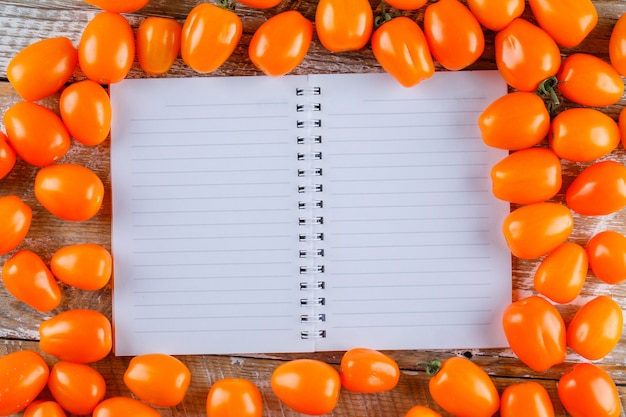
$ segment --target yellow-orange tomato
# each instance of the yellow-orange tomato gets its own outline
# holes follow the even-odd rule
[[[0,235],[2,238],[0,241],[0,255],[6,254],[19,246],[26,236],[30,228],[32,217],[32,209],[18,197],[14,195],[0,197],[0,225]]]
[[[618,119],[618,125],[620,133],[620,140],[622,144],[622,146],[626,147],[626,107],[624,107],[620,112]]]
[[[264,9],[273,7],[278,5],[283,0],[238,0],[237,3],[240,3],[252,8]]]
[[[610,214],[620,210],[626,206],[626,168],[621,163],[610,160],[604,160],[593,164],[584,169],[574,180],[569,186],[566,191],[566,201],[571,210],[579,214],[593,216]]]
[[[43,166],[51,164],[65,155],[69,149],[71,142],[70,136],[60,117],[49,109],[38,104],[30,102],[18,102],[9,108],[4,115],[4,121],[9,143],[14,150],[26,163],[37,166]]]
[[[11,171],[15,165],[16,161],[16,153],[8,142],[5,134],[0,131],[0,179],[4,178]]]
[[[25,101],[37,101],[47,97],[58,91],[69,79],[77,66],[78,58],[77,50],[69,39],[65,37],[56,37],[42,40],[34,43],[23,49],[11,59],[6,69],[7,77],[16,91]]]
[[[191,378],[190,369],[182,362],[169,354],[143,354],[132,358],[124,374],[124,383],[138,398],[152,405],[163,407],[172,407],[182,402],[186,394]]]
[[[609,42],[609,46],[608,48],[611,65],[622,75],[626,75],[626,13],[623,13],[617,21],[612,30]]]
[[[99,84],[90,80],[85,80],[73,84],[69,86],[62,92],[59,104],[60,114],[63,121],[71,136],[79,142],[87,146],[97,145],[101,143],[105,140],[109,133],[111,125],[111,106],[109,97],[105,89]]]
[[[566,47],[574,47],[581,43],[586,37],[596,26],[598,19],[598,14],[592,0],[553,0],[549,1],[537,0],[529,0],[528,2],[535,18],[540,26],[560,45]]]
[[[404,416],[405,417],[441,417],[441,414],[429,408],[424,406],[417,405],[410,408]]]
[[[617,417],[621,415],[621,403],[620,396],[615,383],[608,373],[596,365],[589,363],[577,363],[563,373],[557,384],[559,398],[566,411],[572,416],[579,417],[593,416],[612,417]]]
[[[400,375],[400,371],[398,365],[395,360],[381,352],[372,349],[362,348],[354,348],[349,350],[343,355],[340,366],[341,385],[349,391],[365,393],[382,392],[391,390],[397,385]]]
[[[161,417],[161,415],[158,411],[146,404],[138,400],[129,397],[116,396],[107,399],[99,403],[92,413],[92,417]]]
[[[62,219],[73,221],[84,221],[93,217],[100,209],[104,195],[104,185],[98,176],[88,168],[74,164],[55,164],[43,168],[36,174],[34,189],[36,198],[51,213]]]
[[[315,26],[318,37],[323,46],[331,52],[337,52],[357,50],[365,46],[370,39],[373,29],[374,18],[372,9],[369,0],[319,0],[316,10],[315,21]]]
[[[86,3],[107,11],[111,12],[120,13],[130,13],[138,10],[142,8],[148,4],[150,0],[84,0]]]
[[[41,401],[36,401],[30,404],[24,411],[23,417],[66,417],[65,410],[57,402],[53,401],[47,401],[39,400]]]
[[[537,382],[532,381],[528,382],[523,382],[510,385],[503,391],[501,398],[500,417],[554,417],[554,408],[549,395],[544,387]]]
[[[589,241],[586,246],[589,263],[591,269],[598,279],[609,284],[617,284],[626,281],[626,236],[614,230],[607,230],[595,234]]]
[[[5,287],[14,297],[39,311],[46,312],[55,309],[60,304],[62,297],[60,289],[53,275],[40,256],[31,251],[25,250],[20,250],[5,262],[2,268],[2,280]]]
[[[389,1],[385,1],[386,4],[397,9],[402,10],[416,10],[420,8],[426,4],[427,0],[391,0]]]
[[[39,328],[41,350],[63,360],[80,363],[88,363],[95,362],[107,356],[112,349],[112,341],[111,322],[101,313],[93,310],[83,309],[74,309],[62,312],[42,322]]]
[[[206,409],[207,417],[261,417],[263,413],[263,406],[261,393],[254,383],[244,378],[224,378],[215,382],[211,387],[206,400]]]
[[[65,361],[59,361],[52,367],[48,382],[48,387],[53,397],[64,409],[73,414],[80,415],[85,415],[90,414],[104,397],[106,390],[106,382],[102,375],[97,371],[88,365],[84,364]]]
[[[136,33],[136,51],[139,64],[144,71],[149,74],[163,74],[170,70],[180,52],[182,27],[175,19],[171,18],[157,17],[153,16],[145,19],[139,26]]]
[[[572,213],[567,206],[558,203],[548,202],[540,202],[519,207],[510,213],[504,220],[502,229],[506,241],[513,255],[523,259],[532,259],[547,254],[560,245],[569,237],[573,229],[574,222]]]
[[[497,32],[503,29],[516,18],[521,16],[525,9],[525,0],[468,0],[467,3],[469,8],[481,24],[486,28]]]
[[[7,354],[7,355],[0,357],[0,389],[0,416],[8,416],[19,412],[25,409],[40,393],[46,385],[49,375],[49,370],[48,366],[42,357],[38,353],[28,350],[23,350]]]
[[[80,67],[86,76],[97,83],[108,84],[119,82],[126,77],[133,63],[135,55],[135,41],[133,31],[128,21],[118,13],[105,11],[96,15],[85,27],[81,37],[78,49]]]
[[[56,251],[53,255],[50,261],[50,265],[51,271],[57,279],[64,283],[83,290],[97,290],[102,288],[108,283],[112,273],[112,258],[110,252],[102,246],[95,244],[77,244],[63,247]]]
[[[588,257],[585,248],[578,244],[573,242],[564,242],[553,251],[541,262],[534,275],[534,287],[538,293],[543,295],[555,302],[563,304],[573,301],[580,293],[586,280],[588,269]]]

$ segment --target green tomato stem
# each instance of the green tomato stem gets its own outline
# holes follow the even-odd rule
[[[425,366],[425,372],[431,377],[435,375],[441,369],[442,365],[443,364],[441,360],[437,359],[434,359],[429,362],[422,362],[418,363]]]
[[[375,17],[374,23],[374,27],[377,28],[381,26],[383,24],[389,21],[395,17],[393,13],[387,12],[385,8],[386,4],[384,0],[381,3],[381,13]]]
[[[554,76],[551,76],[540,83],[536,92],[539,96],[543,98],[546,103],[549,113],[552,115],[559,106],[560,106],[561,102],[555,90],[559,83],[558,79]]]

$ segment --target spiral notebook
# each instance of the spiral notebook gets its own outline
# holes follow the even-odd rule
[[[497,71],[440,72],[412,88],[404,88],[386,74],[341,74],[271,77],[264,76],[126,80],[111,86],[113,121],[111,144],[112,203],[112,243],[114,262],[113,312],[116,355],[135,355],[151,352],[178,354],[217,354],[343,350],[360,346],[380,349],[465,348],[506,346],[500,322],[502,312],[511,300],[511,256],[500,232],[510,205],[491,196],[490,168],[507,153],[484,145],[476,122],[481,110],[508,90]]]

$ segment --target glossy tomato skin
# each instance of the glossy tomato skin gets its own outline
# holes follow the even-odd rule
[[[112,257],[109,251],[105,248],[96,244],[77,244],[65,246],[57,250],[53,255],[50,261],[50,267],[51,271],[58,280],[68,285],[84,290],[97,290],[106,286],[110,279],[112,272]]]
[[[566,329],[563,319],[557,309],[548,301],[541,297],[534,295],[511,303],[504,311],[502,320],[504,332],[511,348],[521,361],[537,372],[542,372],[557,364],[564,362],[567,353],[566,336]]]
[[[401,10],[416,10],[422,7],[426,4],[427,0],[392,0],[390,1],[386,1],[385,3],[394,8]]]
[[[252,8],[261,9],[265,9],[274,7],[281,3],[282,0],[238,0],[238,3],[240,3]]]
[[[208,394],[206,404],[206,409],[207,417],[261,417],[263,414],[263,406],[261,392],[254,383],[249,380],[242,378],[224,378],[215,382],[211,387]]]
[[[47,401],[39,400],[31,403],[24,411],[23,417],[66,417],[65,411],[57,402],[53,401]]]
[[[88,168],[79,165],[67,163],[51,165],[43,168],[36,174],[34,190],[36,198],[49,212],[62,219],[72,221],[84,221],[88,220],[97,214],[101,207],[104,195],[104,187],[102,182],[96,174]]]
[[[605,160],[591,164],[581,172],[568,187],[565,194],[567,204],[573,211],[582,215],[596,216],[610,214],[619,210],[626,206],[626,168],[619,162],[608,160]]]
[[[427,407],[418,405],[411,407],[403,417],[441,417],[441,414]]]
[[[486,28],[497,32],[503,29],[515,19],[521,16],[525,9],[525,0],[468,0],[467,3],[470,10],[476,17],[479,22]]]
[[[573,242],[564,242],[550,253],[547,257],[542,260],[534,275],[534,287],[537,292],[557,303],[564,304],[571,302],[579,295],[585,283],[588,270],[588,256],[585,248],[578,244]]]
[[[539,85],[543,80],[556,75],[561,65],[561,57],[559,47],[549,34],[539,27],[521,18],[516,18],[507,26],[495,35],[495,56],[497,68],[502,76],[510,86],[518,90],[532,92],[536,91]]]
[[[501,400],[500,417],[554,417],[554,407],[547,391],[543,386],[536,382],[532,381],[509,385],[502,393]]]
[[[203,73],[208,73],[217,69],[230,57],[240,40],[242,32],[242,21],[234,12],[206,2],[199,4],[192,9],[184,23],[181,36],[181,53],[183,61],[196,72]]]
[[[0,415],[5,416],[11,415],[19,412],[23,410],[36,398],[46,385],[49,374],[49,368],[43,358],[38,353],[28,350],[21,350],[0,357]]]
[[[540,0],[529,0],[528,2],[534,16],[538,23],[560,46],[567,47],[574,47],[581,43],[596,26],[598,19],[598,14],[596,8],[591,0],[552,0],[548,2]]]
[[[112,341],[111,322],[101,313],[93,310],[83,309],[74,309],[62,312],[42,322],[39,328],[41,350],[62,360],[80,363],[88,363],[95,362],[107,356],[112,349]]]
[[[60,361],[55,363],[51,370],[48,382],[48,387],[53,397],[64,409],[73,414],[80,415],[84,415],[91,414],[95,408],[104,398],[106,391],[106,381],[100,373],[88,365],[84,364],[65,361]]]
[[[485,42],[483,31],[478,21],[467,7],[457,0],[439,0],[437,3],[432,3],[426,8],[424,16],[424,33],[428,42],[430,51],[435,59],[445,68],[449,70],[461,70],[474,63],[483,54]]]
[[[586,246],[589,263],[591,269],[598,279],[609,284],[619,284],[626,281],[626,236],[617,231],[611,230],[607,230],[595,234],[589,241]]]
[[[366,348],[353,348],[344,353],[340,366],[341,385],[348,390],[353,392],[368,393],[389,391],[397,385],[400,375],[400,371],[397,363],[390,357],[379,351]]]
[[[619,416],[621,412],[621,406],[619,394],[615,383],[607,372],[592,363],[580,363],[573,366],[562,375],[557,385],[559,398],[566,411],[573,417],[588,417],[592,416],[615,417]]]
[[[365,46],[370,39],[373,29],[373,12],[369,1],[365,0],[320,0],[317,5],[315,20],[315,26],[318,37],[323,46],[331,52],[339,52],[357,50]]]
[[[250,41],[249,48],[249,56],[253,64],[265,74],[271,76],[280,76],[288,73],[295,69],[302,61],[308,52],[313,37],[313,23],[296,10],[289,10],[275,15],[263,23],[255,32]]]
[[[0,223],[0,236],[4,237],[0,241],[0,255],[9,253],[20,245],[28,233],[32,219],[32,209],[18,197],[14,195],[0,196],[0,218],[3,219]]]
[[[163,74],[169,71],[180,53],[182,27],[175,19],[161,17],[151,16],[142,21],[137,30],[136,35],[136,51],[139,64],[144,71],[149,74]]]
[[[434,63],[426,39],[422,30],[415,21],[403,16],[399,16],[386,22],[376,29],[371,38],[372,49],[375,57],[382,67],[404,87],[411,87],[428,78],[434,74]],[[408,59],[407,54],[411,55]]]
[[[96,15],[86,26],[81,37],[78,49],[79,59],[79,66],[88,78],[100,84],[109,84],[118,82],[125,78],[133,63],[135,55],[135,40],[133,31],[128,21],[118,13],[105,11]]]
[[[138,10],[142,8],[148,4],[150,0],[126,0],[122,1],[118,0],[83,0],[88,4],[92,5],[106,11],[118,13],[130,13]]]
[[[92,413],[92,417],[160,417],[161,415],[157,410],[138,400],[127,397],[118,396],[114,397],[108,398],[98,404]]]
[[[59,116],[49,109],[38,104],[24,101],[13,105],[4,113],[4,121],[9,143],[14,150],[26,163],[36,166],[45,166],[51,164],[65,155],[69,149],[71,142],[70,136],[65,126]]]
[[[624,92],[624,82],[618,72],[608,63],[593,55],[582,53],[577,53],[569,56],[564,60],[557,76],[559,82],[558,89],[563,96],[576,103],[586,106],[607,106],[617,103],[621,98]]]
[[[17,157],[15,152],[9,143],[5,134],[0,131],[0,179],[1,179],[8,175],[11,171],[15,165]]]
[[[63,85],[70,79],[78,63],[78,55],[77,50],[69,39],[65,37],[56,37],[42,40],[34,43],[23,49],[11,59],[7,67],[7,77],[16,91],[26,101],[37,101],[47,97],[60,90]]]
[[[626,75],[626,14],[622,14],[617,21],[614,26],[611,33],[609,43],[609,58],[612,66],[622,75]]]
[[[111,107],[109,95],[101,85],[91,80],[85,80],[73,84],[64,89],[61,95],[59,103],[59,108],[61,117],[70,135],[76,140],[86,146],[94,146],[104,142],[109,133],[111,125]]]

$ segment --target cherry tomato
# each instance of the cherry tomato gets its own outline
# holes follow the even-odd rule
[[[467,7],[457,0],[440,0],[435,3],[431,3],[425,10],[424,19],[424,33],[429,45],[430,50],[434,58],[445,68],[449,70],[460,70],[474,63],[482,54],[484,50],[484,37],[482,29],[478,21]]]
[[[494,165],[491,170],[492,191],[494,196],[499,199],[519,204],[525,204],[541,202],[549,199],[555,196],[561,188],[562,180],[560,159],[553,151],[543,148],[529,148],[512,153]]]
[[[192,9],[183,25],[181,41],[181,52],[183,61],[194,70],[201,73],[207,73],[216,70],[230,57],[240,40],[242,32],[242,23],[240,18],[232,11],[207,2],[199,4]]]
[[[26,250],[20,250],[5,262],[2,268],[2,280],[5,287],[14,297],[38,311],[45,312],[53,310],[60,304],[62,297],[59,287],[53,275],[42,259],[36,253]]]
[[[609,116],[595,109],[583,107],[584,108],[570,108],[559,113],[553,120],[549,136],[550,146],[560,158],[572,161],[581,162],[592,161],[608,154],[614,150],[620,142],[620,132],[617,123]]]
[[[4,177],[10,173],[14,166],[16,162],[16,153],[8,142],[5,134],[0,131],[0,179],[4,178]]]
[[[51,164],[65,155],[69,149],[71,142],[69,134],[61,119],[51,110],[38,104],[29,102],[18,102],[9,108],[4,115],[4,121],[9,143],[14,150],[26,163],[37,166],[43,166]]]
[[[112,346],[111,326],[110,322],[103,314],[93,310],[83,309],[75,309],[62,312],[42,322],[39,328],[41,350],[63,360],[80,363],[88,363],[95,362],[107,356],[111,350]]]
[[[523,259],[532,259],[547,254],[564,242],[570,235],[573,229],[573,215],[567,206],[558,203],[548,202],[541,202],[522,206],[514,210],[505,218],[502,229],[506,241],[513,255]]]
[[[50,268],[55,277],[66,284],[84,290],[97,290],[102,288],[108,283],[112,273],[112,258],[110,252],[102,246],[95,244],[78,244],[63,247],[56,251],[53,255],[50,261]]]
[[[497,99],[488,106],[479,116],[478,123],[484,143],[489,146],[501,149],[514,150],[529,148],[541,142],[548,134],[550,127],[550,115],[543,100],[534,93],[524,92],[511,92]]]
[[[36,198],[51,213],[62,219],[73,221],[84,221],[93,217],[100,209],[104,195],[104,187],[102,182],[96,174],[88,168],[74,164],[57,164],[42,168],[36,175],[34,189]]]
[[[528,3],[538,24],[560,45],[564,47],[574,47],[581,43],[586,37],[595,27],[598,20],[598,16],[596,8],[591,0],[553,0],[549,1],[537,0],[529,0]]]
[[[608,63],[593,55],[582,53],[577,53],[569,56],[565,59],[557,76],[559,82],[558,89],[563,96],[576,103],[586,106],[606,106],[617,103],[621,98],[624,92],[624,82],[618,72]]]
[[[161,417],[161,414],[156,410],[143,402],[128,397],[116,396],[107,399],[101,402],[94,410],[91,417]]]
[[[142,69],[149,74],[163,74],[169,71],[176,60],[180,52],[182,27],[176,20],[171,18],[157,17],[151,16],[142,21],[137,30],[136,37],[136,49],[138,61]]]
[[[102,375],[97,371],[88,365],[84,364],[65,361],[59,361],[52,367],[48,383],[48,387],[53,397],[64,409],[73,414],[80,415],[84,415],[91,414],[97,405],[103,400],[106,390],[106,382]]]
[[[373,53],[380,65],[404,87],[411,87],[428,78],[434,74],[434,63],[426,39],[422,30],[414,20],[404,16],[399,16],[384,23],[375,30],[371,38],[371,42]]]
[[[25,101],[37,101],[47,97],[58,91],[69,79],[77,66],[78,54],[76,49],[67,37],[56,37],[35,42],[23,49],[11,59],[6,70],[8,79],[16,91]]]
[[[296,10],[289,10],[275,15],[263,23],[255,32],[250,41],[249,48],[249,56],[253,64],[267,75],[272,76],[279,76],[289,73],[299,65],[307,54],[312,40],[313,30],[313,23]]]
[[[431,409],[424,406],[416,405],[418,406],[414,406],[410,409],[408,411],[404,416],[405,417],[442,417],[441,414]]]
[[[273,7],[278,5],[283,0],[237,0],[237,3],[240,3],[252,8],[261,9],[265,9]]]
[[[206,406],[207,417],[261,417],[263,413],[262,397],[260,391],[255,384],[246,379],[240,378],[224,378],[215,382],[211,387],[207,397]]]
[[[53,401],[36,401],[27,406],[24,412],[23,417],[66,417],[65,411],[57,402]]]
[[[563,319],[557,309],[545,299],[538,296],[531,296],[511,303],[504,311],[502,321],[505,335],[512,350],[522,362],[534,370],[540,372],[544,371],[557,364],[564,362],[567,353],[566,336],[566,329]]]
[[[322,361],[310,359],[297,359],[280,364],[274,371],[271,378],[271,386],[273,391],[280,400],[295,411],[301,413],[313,415],[329,414],[335,407],[338,401],[341,386],[340,375],[332,366]]]
[[[96,15],[86,26],[81,37],[78,49],[80,67],[86,76],[97,83],[108,84],[119,82],[126,77],[133,63],[135,54],[135,40],[133,31],[128,21],[118,13],[105,11]]]
[[[585,283],[588,270],[588,257],[585,248],[578,244],[571,242],[564,242],[550,253],[546,258],[542,260],[534,275],[534,287],[537,292],[547,297],[554,302],[564,304],[573,301],[580,293]]]
[[[0,255],[8,253],[18,247],[22,242],[26,236],[30,228],[32,217],[32,209],[18,197],[14,195],[0,197],[0,219],[3,219],[0,223],[0,235],[2,238],[0,241]]]
[[[470,10],[476,17],[479,22],[486,28],[497,32],[503,29],[515,19],[521,16],[525,9],[525,0],[468,0],[467,3]]]
[[[416,10],[420,8],[426,4],[427,0],[394,0],[388,1],[388,0],[384,2],[394,8],[401,10]]]
[[[495,57],[498,70],[509,85],[518,90],[534,92],[542,81],[557,74],[561,64],[561,57],[559,47],[546,31],[526,20],[517,17],[507,26],[495,35]]]
[[[619,394],[615,383],[607,372],[592,363],[580,363],[573,366],[562,375],[557,385],[559,399],[568,413],[574,417],[600,416],[605,417],[618,417],[621,412],[621,406]]]
[[[120,13],[130,13],[138,10],[142,8],[148,4],[150,0],[84,0],[86,3],[107,11],[111,12]]]
[[[609,58],[612,66],[622,75],[626,75],[626,13],[624,13],[619,18],[613,28],[610,37],[608,50],[609,52]]]
[[[48,366],[42,357],[37,352],[26,350],[10,353],[0,358],[0,416],[7,416],[22,411],[36,398],[46,385],[49,374],[49,370]]]
[[[331,52],[339,52],[357,50],[365,46],[370,39],[373,29],[373,22],[374,20],[372,8],[368,0],[319,0],[316,11],[315,20],[315,26],[318,37],[323,46]]]
[[[566,201],[568,205],[573,211],[583,215],[593,216],[610,214],[620,210],[626,206],[626,168],[619,162],[608,160],[596,162],[586,168],[575,178],[566,191]]]
[[[101,143],[105,140],[109,133],[111,125],[111,106],[109,97],[105,89],[99,84],[90,80],[85,80],[73,84],[69,86],[62,92],[59,103],[60,113],[62,119],[71,136],[79,142],[87,146],[97,145]]]
[[[617,284],[626,281],[626,236],[616,231],[611,230],[607,230],[595,234],[589,241],[586,247],[589,263],[591,269],[598,279],[609,284]]]
[[[554,408],[549,395],[544,387],[537,382],[531,381],[509,385],[502,393],[501,400],[500,417],[554,417]]]
[[[397,363],[390,357],[381,352],[375,350],[364,348],[354,348],[349,350],[343,355],[340,366],[341,385],[349,391],[364,393],[382,392],[391,390],[397,385],[400,375],[400,371]]]
[[[499,410],[499,395],[492,381],[486,372],[473,362],[465,357],[452,357],[442,362],[438,361],[433,361],[427,365],[426,371],[431,377],[429,383],[429,392],[436,403],[446,411],[458,417],[482,417],[491,416]]]

